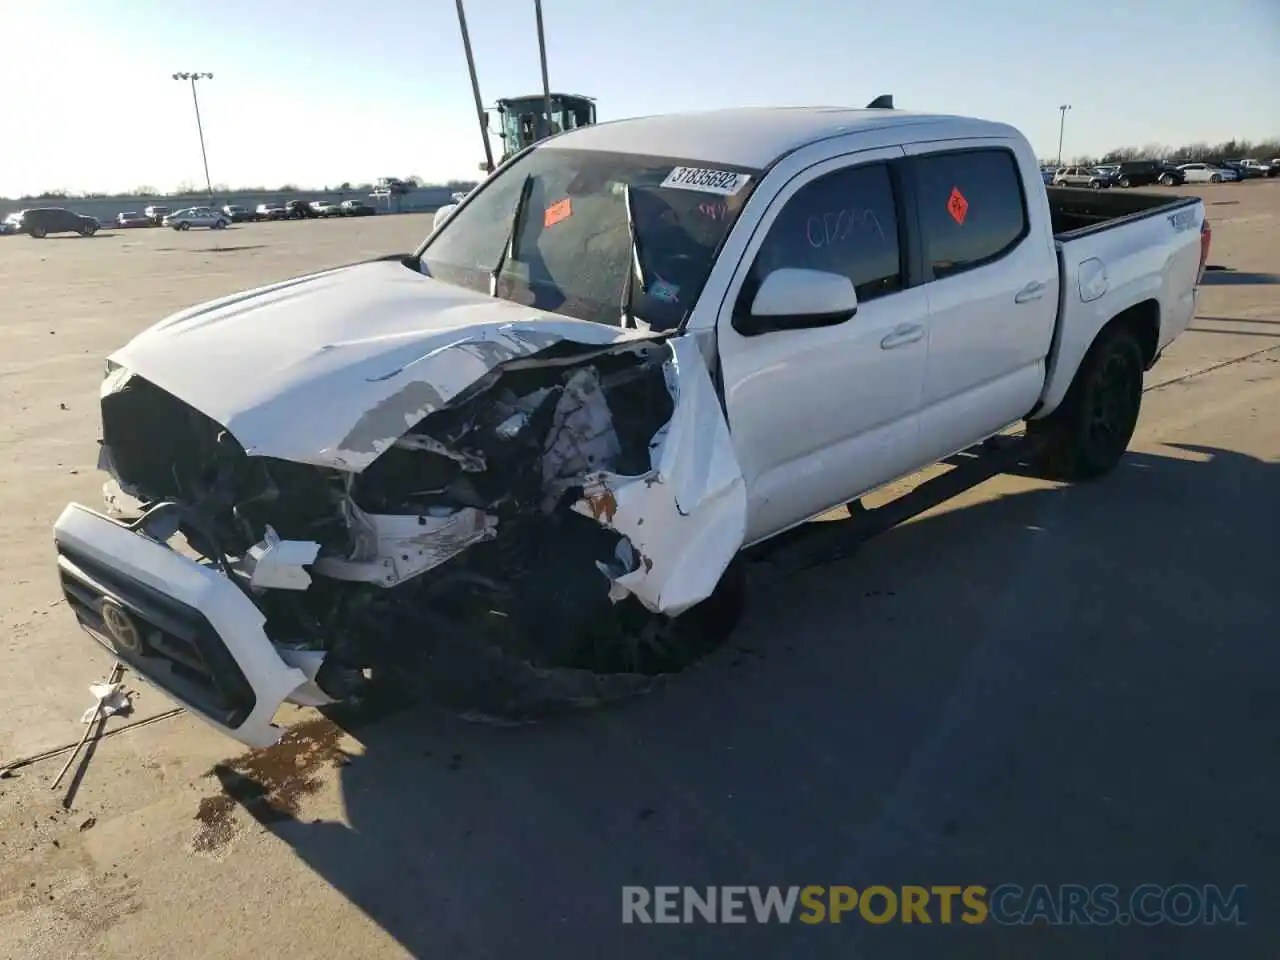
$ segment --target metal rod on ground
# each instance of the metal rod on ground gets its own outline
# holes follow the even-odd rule
[[[546,135],[550,138],[555,132],[552,126],[552,106],[549,83],[542,6],[541,0],[535,0],[535,9],[542,81],[544,96],[544,104],[546,124]]]
[[[8,762],[0,765],[0,779],[7,777],[12,772],[42,761],[55,758],[77,748],[77,744],[67,744]],[[177,707],[152,716],[130,722],[106,731],[81,743],[95,743],[113,737],[131,730],[175,717],[185,712],[185,708]]]
[[[464,12],[462,0],[456,0],[457,13],[474,96],[475,106],[485,154],[486,172],[491,174],[494,169],[492,150],[489,141],[487,124],[485,118],[482,100]]]
[[[86,726],[85,733],[52,783],[50,789],[56,789],[92,733],[101,716],[106,698],[100,698],[95,708],[94,713],[90,721]],[[119,682],[123,673],[123,665],[117,660],[110,673],[107,683],[112,684]]]

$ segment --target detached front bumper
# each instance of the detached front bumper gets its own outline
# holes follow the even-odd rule
[[[293,695],[315,689],[304,672],[284,662],[264,631],[265,618],[249,597],[220,571],[183,556],[164,543],[74,502],[66,507],[53,526],[61,588],[80,623],[92,637],[139,674],[214,728],[254,748],[275,744],[282,731],[271,722],[280,705]]]

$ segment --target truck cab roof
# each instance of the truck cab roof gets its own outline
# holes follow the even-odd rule
[[[884,134],[884,143],[959,137],[1019,137],[1019,133],[1010,125],[963,117],[892,110],[822,106],[818,107],[794,107],[737,108],[650,116],[606,122],[576,130],[541,145],[545,149],[586,149],[688,158],[734,166],[761,169],[799,148],[824,140],[853,133]],[[904,135],[908,126],[916,136]]]

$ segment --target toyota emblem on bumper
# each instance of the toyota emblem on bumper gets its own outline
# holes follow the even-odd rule
[[[103,599],[101,613],[105,628],[114,645],[121,651],[140,655],[142,651],[142,638],[140,630],[132,615],[119,604],[109,599]]]

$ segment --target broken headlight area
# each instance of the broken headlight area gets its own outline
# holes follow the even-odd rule
[[[178,527],[192,548],[239,578],[266,616],[268,634],[280,648],[323,651],[325,660],[313,679],[326,694],[338,700],[356,691],[370,671],[467,712],[497,718],[522,719],[633,694],[705,652],[718,638],[696,618],[671,619],[647,609],[616,580],[647,563],[625,537],[607,526],[608,509],[587,486],[590,475],[644,477],[674,412],[668,348],[651,342],[603,351],[553,351],[500,366],[462,395],[409,428],[359,474],[247,455],[227,430],[147,381],[117,370],[103,396],[104,459],[124,491],[144,502],[175,501]],[[583,513],[582,502],[601,505]]]

